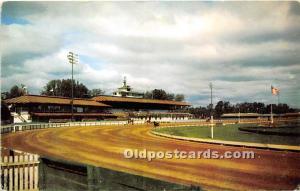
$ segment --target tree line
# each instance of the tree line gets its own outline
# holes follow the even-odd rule
[[[259,102],[255,102],[251,103],[247,102],[242,103],[232,104],[228,101],[219,101],[213,108],[210,104],[205,107],[200,106],[198,107],[191,107],[183,110],[180,112],[188,112],[192,114],[197,118],[208,118],[211,114],[216,118],[220,118],[221,115],[225,113],[253,113],[266,114],[270,113],[271,104],[266,104]],[[41,95],[54,96],[71,97],[72,79],[50,80],[43,88],[43,89],[40,93]],[[89,98],[106,94],[102,89],[93,89],[89,90],[85,85],[75,80],[73,81],[74,85],[74,98]],[[184,101],[185,97],[183,94],[179,94],[169,93],[162,89],[154,89],[154,90],[146,92],[143,97],[147,99],[173,100],[178,101]],[[20,86],[15,85],[7,92],[1,92],[1,99],[3,100],[24,95],[28,93],[25,85],[21,84]],[[298,112],[299,110],[290,107],[284,103],[278,104],[273,104],[273,113],[277,114],[284,113],[294,112]],[[1,107],[1,111],[6,108]],[[2,105],[4,104],[2,101]]]
[[[72,97],[72,80],[70,79],[55,79],[57,80],[52,80],[47,83],[43,88],[43,89],[40,93],[41,95],[54,96],[68,97]],[[74,98],[89,98],[106,94],[104,93],[106,92],[99,88],[100,89],[93,89],[89,90],[84,84],[77,81],[73,80],[73,94]],[[151,91],[147,91],[143,96],[143,98],[151,99],[168,100],[183,101],[186,97],[182,94],[167,93],[165,90],[161,89],[155,89]],[[25,85],[21,84],[21,86],[14,85],[8,92],[2,92],[1,97],[3,99],[7,99],[21,96],[27,94],[27,90]]]
[[[195,115],[196,118],[206,118],[210,117],[211,113],[215,118],[220,118],[222,114],[229,113],[254,113],[265,114],[269,114],[271,109],[271,104],[266,104],[259,102],[255,102],[251,103],[247,102],[242,103],[232,104],[228,101],[220,101],[214,106],[216,107],[211,107],[210,103],[207,107],[192,107],[187,109],[186,111],[190,113]],[[298,109],[290,108],[287,104],[283,103],[278,103],[280,104],[274,104],[272,105],[273,111],[273,113],[277,114],[286,113],[296,112],[297,110]]]
[[[155,89],[151,91],[147,91],[144,95],[143,97],[147,99],[153,99],[166,100],[183,101],[184,101],[185,97],[183,94],[181,94],[167,93],[165,90],[161,89]]]
[[[70,79],[58,79],[56,80],[52,80],[50,81],[45,85],[40,93],[40,95],[54,96],[67,97],[72,97],[72,80]],[[97,96],[102,95],[106,92],[100,89],[93,89],[89,90],[84,84],[77,81],[73,80],[73,94],[74,98],[89,98]],[[1,98],[3,99],[7,99],[21,96],[27,94],[27,89],[22,83],[21,86],[15,85],[7,92],[2,92],[1,94]]]

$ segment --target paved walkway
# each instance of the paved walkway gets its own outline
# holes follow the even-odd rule
[[[226,145],[237,146],[246,147],[257,148],[270,149],[279,150],[298,151],[299,153],[300,149],[300,146],[283,145],[271,144],[256,143],[246,142],[230,141],[218,140],[210,139],[196,138],[186,137],[171,135],[163,133],[159,133],[152,130],[151,133],[155,135],[169,138],[183,140],[197,142],[201,142],[208,143]]]

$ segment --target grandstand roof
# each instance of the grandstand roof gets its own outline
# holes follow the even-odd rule
[[[26,95],[24,96],[16,97],[14,98],[5,100],[5,103],[10,104],[28,104],[32,103],[43,104],[49,104],[66,105],[70,105],[72,100],[72,99],[64,97],[49,96],[35,95]],[[110,106],[93,100],[87,99],[81,99],[75,98],[73,104],[75,105],[86,106],[105,107],[112,107]]]
[[[95,116],[99,117],[97,116],[110,117],[117,117],[117,116],[113,114],[103,113],[73,113],[74,116]],[[44,117],[47,116],[70,116],[73,114],[69,113],[43,113],[35,112],[33,113],[32,114],[32,115]]]
[[[100,102],[105,102],[103,103],[110,102],[117,102],[136,103],[153,104],[167,105],[182,106],[190,106],[191,104],[184,102],[168,100],[147,99],[141,98],[132,98],[126,97],[108,96],[98,96],[91,99]]]

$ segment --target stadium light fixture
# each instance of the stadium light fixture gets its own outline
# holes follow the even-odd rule
[[[73,109],[74,107],[74,84],[73,80],[74,82],[73,77],[73,66],[74,64],[78,64],[79,63],[78,54],[74,54],[73,52],[69,52],[67,56],[68,59],[70,64],[71,64],[72,68],[72,74],[71,89],[71,120],[73,123],[74,113]]]

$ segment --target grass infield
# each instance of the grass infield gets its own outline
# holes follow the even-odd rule
[[[267,144],[295,145],[300,147],[300,136],[275,135],[261,134],[250,132],[243,131],[239,130],[239,127],[253,127],[257,128],[258,126],[254,124],[248,125],[250,124],[235,124],[237,125],[214,126],[214,139],[217,140],[235,141],[244,142],[260,143]],[[184,127],[169,127],[157,129],[153,130],[160,133],[170,134],[171,135],[187,137],[198,138],[210,139],[211,133],[211,126],[188,126]],[[289,132],[300,132],[300,126],[294,126],[296,127],[282,128],[273,128],[273,130],[278,131]]]

